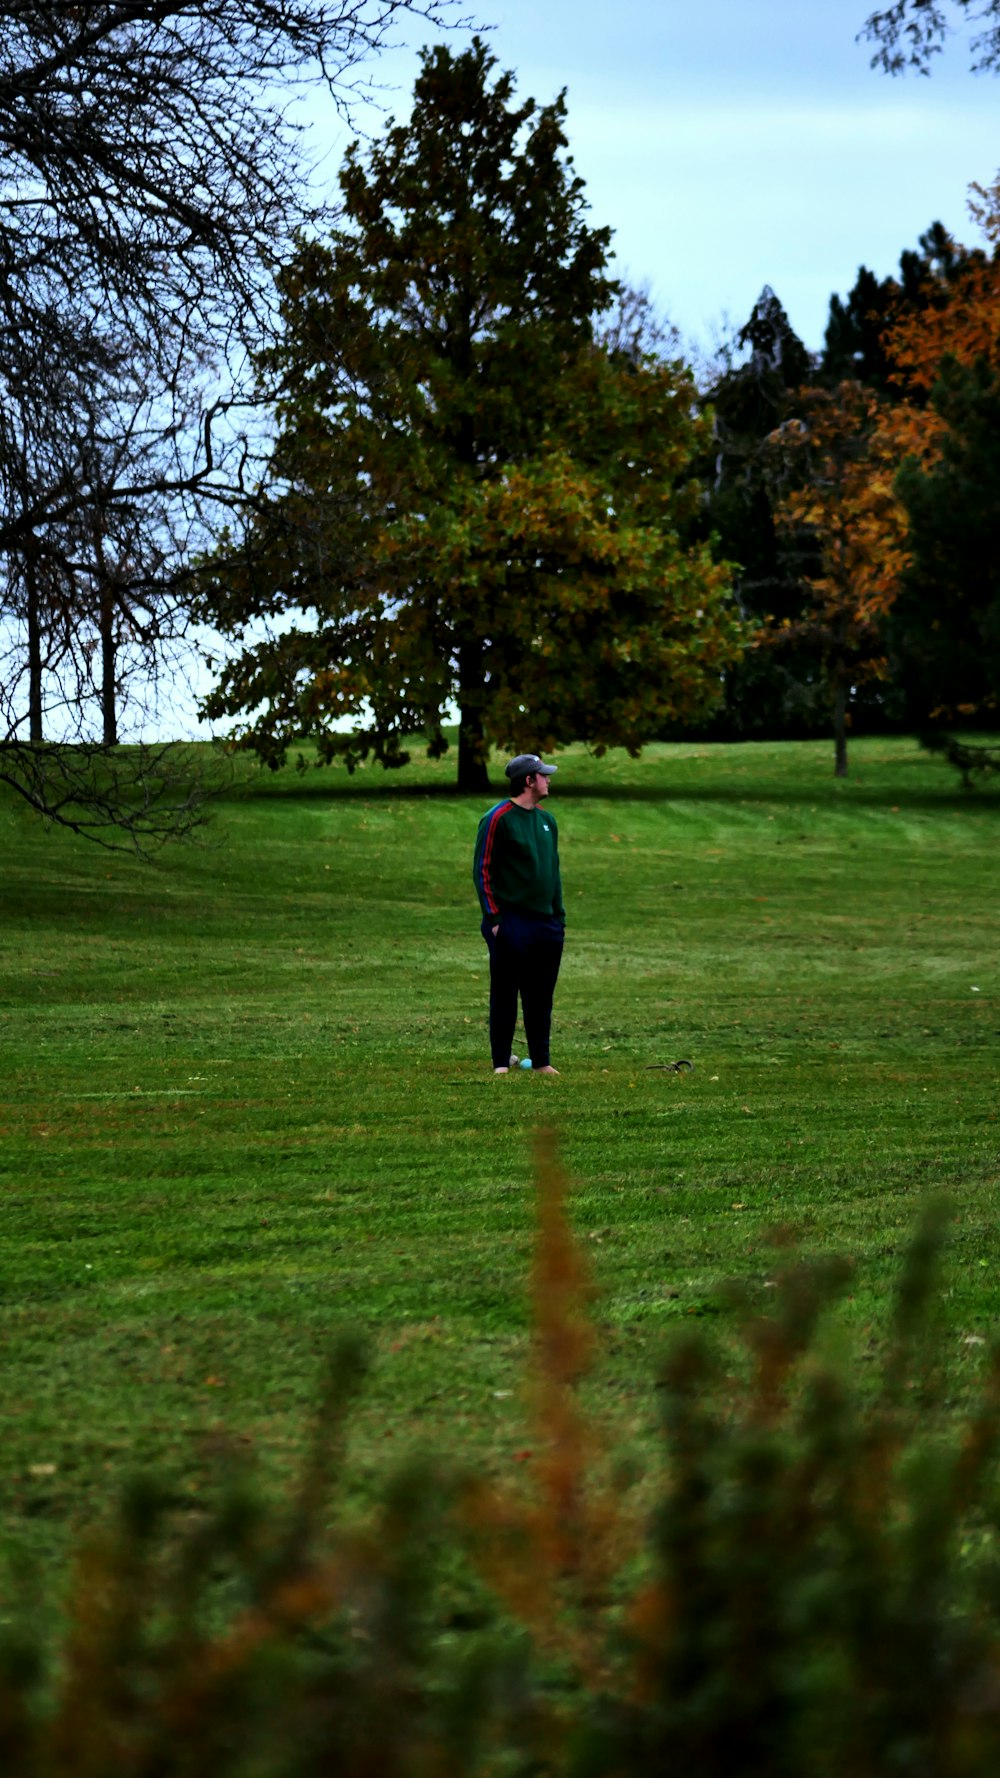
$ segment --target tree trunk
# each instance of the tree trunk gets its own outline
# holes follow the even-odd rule
[[[29,554],[25,556],[24,570],[25,578],[28,657],[29,740],[31,745],[41,745],[43,741],[41,619],[34,564]]]
[[[115,604],[110,587],[104,582],[101,592],[100,616],[101,666],[102,670],[101,689],[101,704],[103,727],[103,745],[115,746],[118,742],[116,698],[116,653],[114,635]]]
[[[484,659],[482,642],[477,639],[460,644],[458,655],[459,681],[458,701],[459,705],[458,788],[462,792],[488,793],[490,787],[486,759],[487,751],[485,740],[482,710]]]
[[[848,681],[844,675],[837,674],[834,684],[834,706],[835,778],[844,778],[848,776],[847,738],[847,711],[849,691]]]
[[[470,712],[466,706],[460,706],[460,721],[458,751],[458,789],[463,792],[488,793],[490,788],[488,772],[484,755],[482,720],[478,711]]]

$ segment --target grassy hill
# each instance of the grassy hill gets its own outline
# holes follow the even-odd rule
[[[575,1184],[573,1222],[592,1252],[603,1355],[591,1386],[599,1415],[640,1478],[656,1417],[653,1372],[666,1331],[685,1317],[720,1317],[720,1281],[734,1276],[767,1301],[775,1225],[790,1225],[807,1249],[847,1253],[857,1268],[843,1315],[862,1354],[877,1349],[901,1248],[928,1190],[947,1189],[956,1206],[937,1330],[956,1401],[971,1389],[1000,1309],[1000,1130],[997,1101],[1000,796],[959,791],[949,770],[903,741],[855,742],[850,780],[835,784],[826,745],[654,746],[638,761],[566,751],[554,786],[570,924],[552,1048],[560,1079],[491,1076],[484,1026],[488,976],[469,865],[480,803],[452,792],[453,763],[416,763],[397,775],[289,772],[234,785],[199,842],[143,863],[40,828],[10,801],[0,805],[3,986],[0,1008],[0,1317],[6,1433],[0,1461],[1,1596],[36,1557],[50,1597],[75,1530],[100,1515],[126,1475],[149,1464],[171,1478],[180,1507],[195,1511],[222,1452],[246,1452],[278,1484],[296,1463],[332,1330],[347,1323],[366,1331],[376,1363],[354,1430],[350,1473],[360,1495],[390,1454],[423,1444],[505,1467],[522,1447],[532,1130],[553,1123]],[[696,1065],[681,1075],[654,1066],[684,1057]]]

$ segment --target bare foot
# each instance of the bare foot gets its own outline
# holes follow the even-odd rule
[[[493,1071],[495,1075],[499,1075],[506,1074],[510,1072],[509,1068],[505,1066],[495,1067]]]
[[[550,1064],[548,1064],[533,1070],[533,1073],[551,1075],[556,1075],[560,1072]]]

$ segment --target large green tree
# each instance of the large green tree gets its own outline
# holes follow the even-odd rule
[[[240,720],[243,741],[276,764],[291,741],[313,736],[322,756],[401,762],[405,736],[423,733],[432,752],[444,750],[443,722],[458,706],[460,787],[484,788],[489,743],[546,746],[573,738],[636,749],[669,718],[692,718],[718,695],[723,669],[739,647],[723,569],[693,534],[701,495],[688,470],[704,431],[685,367],[595,336],[593,320],[610,310],[618,288],[608,275],[609,231],[588,225],[583,187],[566,152],[563,97],[547,106],[515,101],[513,83],[477,38],[462,54],[439,47],[424,53],[411,117],[366,151],[354,145],[342,173],[343,220],[330,240],[304,242],[280,279],[284,337],[264,367],[276,383],[278,428],[273,458],[254,522],[240,539],[229,538],[214,566],[204,612],[222,631],[251,637],[223,672],[206,710]]]

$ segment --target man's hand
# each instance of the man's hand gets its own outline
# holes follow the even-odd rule
[[[492,926],[492,934],[495,938],[499,931],[499,924]]]

